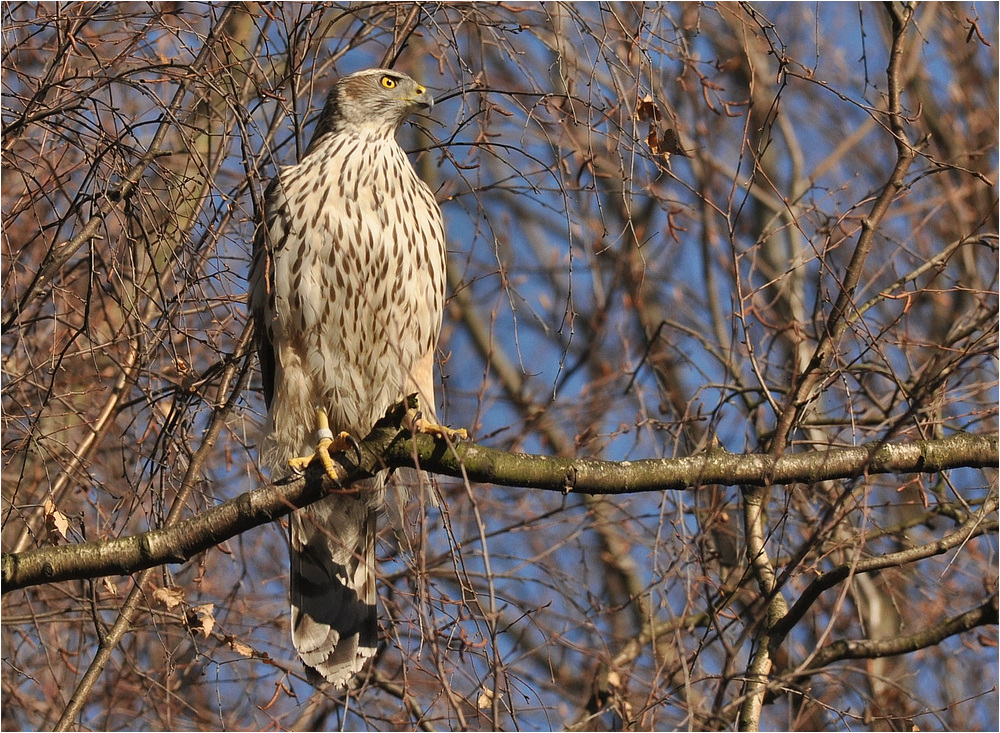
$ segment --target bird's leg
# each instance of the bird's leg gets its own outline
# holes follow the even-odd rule
[[[419,407],[419,400],[418,407],[408,407],[403,420],[403,426],[415,434],[420,433],[428,434],[449,441],[468,440],[468,431],[464,428],[451,428],[425,419]]]
[[[332,453],[343,452],[350,448],[354,450],[360,463],[361,457],[360,446],[355,437],[344,431],[335,437],[330,428],[327,412],[322,408],[317,408],[317,429],[316,433],[317,445],[316,452],[311,455],[293,458],[289,460],[290,467],[297,472],[303,472],[315,458],[319,458],[328,476],[334,481],[339,483],[336,465],[331,457]]]

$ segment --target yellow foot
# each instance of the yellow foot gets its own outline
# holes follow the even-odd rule
[[[411,432],[428,434],[447,441],[468,440],[468,431],[464,428],[454,429],[426,420],[418,408],[408,408],[403,423]]]
[[[329,426],[329,419],[325,410],[317,408],[317,429],[316,433],[317,447],[315,454],[289,459],[289,466],[298,473],[304,472],[314,459],[319,458],[327,475],[335,482],[339,482],[337,465],[332,459],[331,454],[345,451],[351,448],[356,454],[360,463],[361,457],[361,450],[356,438],[344,431],[335,437]]]

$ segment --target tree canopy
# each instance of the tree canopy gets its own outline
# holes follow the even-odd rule
[[[998,106],[997,6],[950,4],[368,3],[8,3],[3,6],[3,581],[2,725],[5,729],[994,729],[997,726]],[[438,360],[440,419],[469,430],[471,442],[450,446],[427,436],[412,440],[395,415],[363,441],[360,456],[342,456],[343,488],[303,478],[277,486],[258,468],[264,409],[245,301],[249,255],[262,192],[279,167],[301,157],[332,79],[371,66],[395,66],[434,90],[437,104],[400,130],[400,139],[444,210],[449,247],[448,305]],[[406,505],[390,508],[379,535],[380,653],[347,694],[313,689],[288,637],[286,525],[284,515],[327,490],[350,490],[350,480],[389,464]]]

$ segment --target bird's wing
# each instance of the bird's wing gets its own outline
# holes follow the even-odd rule
[[[288,233],[287,205],[281,184],[280,176],[274,176],[266,190],[254,238],[248,304],[254,322],[256,342],[261,369],[265,403],[269,408],[274,394],[275,356],[271,330],[275,315],[273,262],[274,252],[283,245]]]

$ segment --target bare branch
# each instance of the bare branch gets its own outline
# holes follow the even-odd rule
[[[908,140],[904,129],[900,97],[904,83],[901,66],[906,47],[906,34],[913,11],[908,6],[891,7],[888,12],[892,20],[892,38],[886,75],[888,82],[888,126],[896,142],[897,157],[893,168],[867,216],[861,221],[861,232],[849,263],[841,281],[839,293],[827,319],[812,357],[803,371],[797,375],[795,387],[790,392],[780,415],[771,444],[771,451],[778,456],[785,450],[790,433],[811,401],[816,398],[815,388],[822,378],[822,367],[828,363],[839,337],[850,324],[849,312],[855,307],[853,299],[880,226],[891,206],[905,188],[905,177],[917,154],[917,150]]]
[[[852,575],[871,572],[902,565],[943,553],[965,542],[971,537],[985,532],[996,531],[996,522],[986,522],[985,518],[997,511],[998,501],[994,492],[975,514],[970,515],[963,525],[956,531],[932,543],[911,548],[897,552],[845,563],[838,567],[819,576],[801,593],[792,608],[775,624],[773,644],[780,644],[789,631],[799,622],[820,594],[842,582]]]
[[[395,407],[361,443],[364,459],[358,467],[348,454],[338,454],[342,489],[348,492],[351,484],[387,468],[417,467],[429,472],[484,483],[570,493],[617,495],[638,492],[696,489],[718,483],[753,485],[808,483],[823,478],[853,478],[862,474],[928,472],[996,464],[1000,456],[998,437],[961,434],[944,439],[907,444],[877,445],[785,456],[775,461],[761,455],[738,455],[716,450],[684,459],[651,459],[623,462],[564,458],[503,452],[469,442],[450,445],[427,434],[414,437],[401,428],[405,412],[403,403]],[[321,471],[314,465],[306,475],[254,490],[177,524],[139,535],[76,545],[52,547],[2,555],[3,593],[39,583],[131,573],[165,563],[185,562],[200,552],[252,528],[270,522],[325,496]]]
[[[819,650],[811,663],[809,671],[802,674],[812,673],[837,661],[848,659],[871,659],[910,653],[935,645],[952,636],[966,632],[979,626],[998,624],[998,608],[1000,597],[995,593],[980,606],[913,633],[882,640],[839,640]]]

